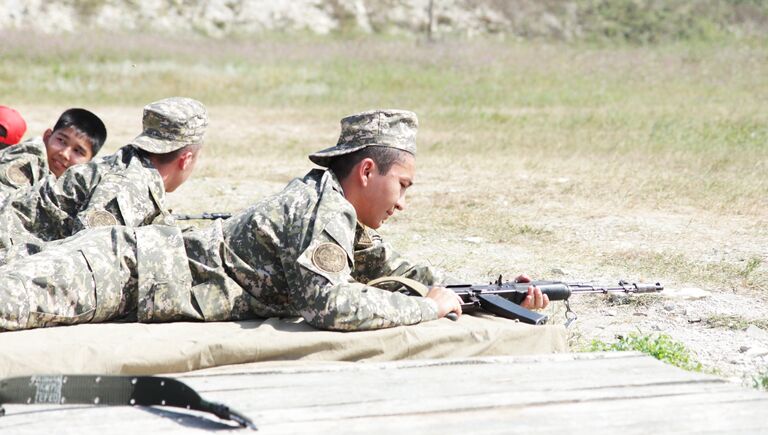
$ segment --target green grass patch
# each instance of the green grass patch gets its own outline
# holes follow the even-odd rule
[[[752,376],[752,386],[757,389],[761,390],[768,391],[768,368],[763,370]]]
[[[702,365],[694,359],[689,350],[681,343],[674,340],[669,336],[665,334],[657,334],[645,335],[637,333],[631,333],[627,336],[618,336],[616,342],[608,343],[598,340],[592,340],[587,350],[592,352],[603,351],[638,351],[649,355],[661,361],[689,371],[703,371]]]
[[[768,319],[751,319],[736,315],[715,315],[709,317],[705,320],[705,324],[710,327],[734,330],[746,330],[750,325],[754,325],[762,329],[768,329]]]

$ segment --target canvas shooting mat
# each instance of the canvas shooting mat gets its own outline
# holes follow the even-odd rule
[[[465,315],[455,322],[444,319],[416,325],[361,332],[336,332],[317,330],[298,319],[268,319],[261,321],[144,324],[140,323],[120,323],[88,324],[0,333],[0,377],[40,374],[151,374],[174,373],[224,365],[283,360],[342,361],[380,361],[552,353],[567,351],[566,331],[562,325],[532,326],[488,315]]]

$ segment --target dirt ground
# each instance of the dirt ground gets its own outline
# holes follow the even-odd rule
[[[477,176],[490,162],[479,156],[472,163],[432,151],[419,156],[417,180],[410,197],[408,209],[381,229],[382,235],[411,257],[425,260],[464,280],[485,282],[501,273],[510,278],[522,271],[536,278],[575,281],[595,280],[612,285],[621,277],[633,281],[661,281],[667,288],[662,294],[627,298],[613,298],[601,295],[572,297],[571,306],[579,318],[569,329],[574,351],[595,338],[608,342],[629,332],[664,333],[683,343],[706,368],[735,381],[750,384],[752,376],[768,368],[768,299],[764,291],[745,291],[737,281],[716,281],[701,279],[709,265],[728,264],[735,270],[748,270],[748,262],[757,260],[757,272],[764,273],[768,257],[768,219],[764,216],[725,215],[700,208],[644,208],[640,205],[624,211],[598,207],[599,198],[568,198],[568,193],[544,195],[572,179],[545,179],[533,184],[526,173],[500,174],[498,179]],[[195,176],[167,198],[171,207],[179,212],[238,211],[267,195],[279,191],[286,182],[312,168],[305,154],[335,144],[339,122],[282,110],[250,110],[238,107],[212,107],[208,144]],[[96,108],[111,128],[106,153],[129,141],[140,130],[140,109],[123,107]],[[634,251],[647,257],[659,254],[658,261],[673,262],[682,257],[697,274],[682,277],[673,266],[662,277],[632,268]],[[498,216],[498,209],[509,210],[519,236],[496,237],[478,228],[485,212],[490,220]],[[44,127],[57,111],[50,107],[22,107],[29,116],[30,133]],[[563,322],[563,302],[555,302],[547,312],[554,322]],[[420,133],[420,140],[428,143],[436,133],[427,128]],[[626,264],[615,264],[615,257],[627,258]],[[528,235],[520,228],[534,228]]]

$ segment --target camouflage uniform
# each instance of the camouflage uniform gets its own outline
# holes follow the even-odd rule
[[[34,187],[14,194],[0,210],[0,249],[0,264],[41,250],[44,242],[62,239],[88,228],[114,225],[141,226],[153,223],[173,224],[171,214],[163,206],[165,194],[163,179],[150,160],[140,149],[152,153],[168,153],[187,145],[202,142],[207,119],[204,105],[194,100],[176,97],[153,103],[144,108],[144,132],[131,143],[112,155],[99,160],[71,167],[57,180],[51,175]]]
[[[431,299],[411,297],[365,285],[369,280],[382,276],[405,276],[429,285],[441,280],[431,268],[414,264],[401,257],[374,231],[357,223],[355,209],[344,197],[341,185],[331,171],[316,169],[289,184],[281,193],[261,201],[242,213],[223,222],[217,221],[204,229],[185,232],[170,226],[150,226],[139,228],[114,227],[85,231],[44,252],[0,268],[0,331],[75,323],[104,321],[126,316],[144,322],[187,320],[217,321],[277,316],[301,316],[317,328],[340,330],[364,330],[412,324],[437,318],[437,306]],[[319,160],[347,145],[341,145],[312,155],[313,160]],[[398,146],[391,142],[378,146]],[[362,119],[355,126],[370,120]]]
[[[0,151],[0,204],[4,203],[8,196],[17,190],[26,188],[43,179],[50,173],[48,164],[46,147],[41,137],[36,137]]]

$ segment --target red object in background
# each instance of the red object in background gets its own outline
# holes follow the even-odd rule
[[[0,125],[4,128],[6,132],[5,136],[0,135],[0,144],[11,145],[17,144],[25,134],[27,128],[26,123],[20,114],[15,109],[0,105]]]

